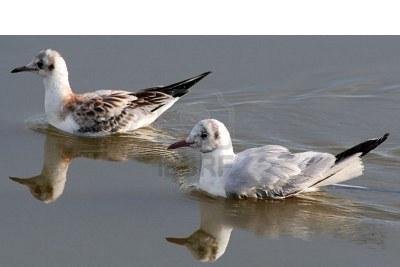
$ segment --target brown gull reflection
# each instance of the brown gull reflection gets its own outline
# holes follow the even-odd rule
[[[132,160],[160,166],[163,175],[174,177],[174,179],[182,179],[188,173],[193,171],[192,167],[188,164],[188,160],[181,155],[167,150],[167,146],[172,138],[162,131],[151,128],[143,128],[130,135],[123,135],[111,136],[100,138],[87,138],[71,136],[62,134],[54,130],[46,130],[46,138],[44,146],[44,157],[42,170],[40,174],[28,178],[10,177],[10,179],[20,184],[27,186],[33,196],[37,199],[46,203],[51,203],[58,199],[63,193],[67,178],[68,167],[75,158],[81,157],[99,160],[116,161],[123,161]]]
[[[283,235],[308,240],[317,235],[329,235],[335,238],[344,239],[363,244],[382,245],[384,238],[379,228],[368,225],[368,221],[376,219],[395,222],[400,220],[400,215],[380,210],[376,208],[354,203],[348,200],[332,197],[325,193],[315,193],[307,197],[268,201],[240,201],[219,199],[199,198],[200,214],[200,227],[187,237],[166,237],[167,242],[188,248],[195,260],[206,262],[214,262],[224,254],[228,246],[231,234],[235,228],[244,229],[259,236],[266,236],[270,238],[278,238]]]

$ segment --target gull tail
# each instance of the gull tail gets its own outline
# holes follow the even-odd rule
[[[194,77],[175,83],[170,85],[157,87],[144,90],[145,91],[156,91],[164,93],[172,96],[173,97],[180,97],[188,93],[189,89],[190,88],[202,79],[211,73],[210,71],[204,73]]]
[[[340,153],[335,156],[336,158],[335,164],[337,164],[346,159],[356,154],[360,153],[360,157],[362,157],[377,147],[381,144],[388,138],[389,134],[390,133],[385,133],[382,137],[374,139],[368,140],[353,147]]]
[[[336,159],[334,165],[330,168],[329,173],[327,173],[326,177],[314,183],[309,187],[313,188],[340,183],[362,175],[364,167],[361,158],[384,142],[388,138],[389,134],[387,133],[379,138],[368,140],[342,152],[336,155]]]

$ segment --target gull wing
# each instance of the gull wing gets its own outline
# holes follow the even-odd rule
[[[161,86],[144,89],[137,92],[102,90],[78,96],[66,105],[68,111],[72,111],[72,117],[79,127],[78,132],[92,134],[104,132],[105,133],[122,131],[129,125],[135,125],[145,126],[151,123],[174,103],[178,99],[187,93],[191,87],[211,73],[209,71],[202,74],[176,83],[165,86]],[[129,127],[133,129],[138,127]]]
[[[83,133],[117,132],[123,129],[133,122],[138,122],[147,116],[151,116],[157,109],[174,100],[174,98],[161,92],[153,91],[146,91],[135,93],[124,91],[118,91],[102,90],[80,96],[71,108],[73,118],[79,127],[78,132]]]
[[[306,189],[326,176],[331,168],[335,163],[335,158],[332,154],[314,152],[292,153],[284,147],[272,145],[246,150],[238,154],[236,159],[231,168],[227,173],[225,190],[229,196],[238,197],[275,198],[284,198],[298,193]]]

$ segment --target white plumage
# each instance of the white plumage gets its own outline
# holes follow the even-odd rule
[[[389,134],[377,139],[371,139],[337,155],[312,151],[299,153],[291,153],[287,148],[276,145],[269,145],[257,148],[252,148],[236,154],[233,151],[230,135],[223,123],[213,119],[207,119],[199,122],[192,130],[188,137],[184,140],[171,145],[170,149],[186,146],[197,148],[202,152],[202,165],[199,183],[199,188],[213,195],[227,197],[244,198],[248,197],[261,199],[268,198],[284,198],[296,195],[300,193],[316,190],[320,187],[346,181],[362,174],[363,168],[361,157],[386,140]]]

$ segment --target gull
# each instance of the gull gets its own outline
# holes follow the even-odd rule
[[[39,74],[43,79],[45,90],[45,111],[49,124],[60,130],[73,134],[95,136],[132,131],[149,125],[174,104],[179,98],[187,93],[187,90],[211,72],[206,72],[202,74],[183,81],[166,86],[161,86],[140,90],[136,92],[132,92],[121,90],[100,90],[88,93],[80,94],[74,93],[69,83],[67,64],[59,52],[51,49],[45,49],[40,51],[36,57],[27,65],[13,69],[10,73],[27,72],[33,72]]]
[[[214,119],[205,119],[196,124],[186,139],[170,145],[168,149],[175,149],[181,147],[190,147],[198,149],[202,154],[202,163],[199,182],[199,189],[215,196],[240,199],[247,198],[265,199],[270,198],[280,199],[295,196],[303,192],[315,191],[324,186],[343,182],[361,175],[363,171],[362,157],[385,141],[389,135],[388,132],[380,138],[368,140],[336,155],[311,151],[299,153],[291,153],[287,148],[277,145],[268,145],[243,151],[237,154],[234,153],[229,132],[223,123]]]

